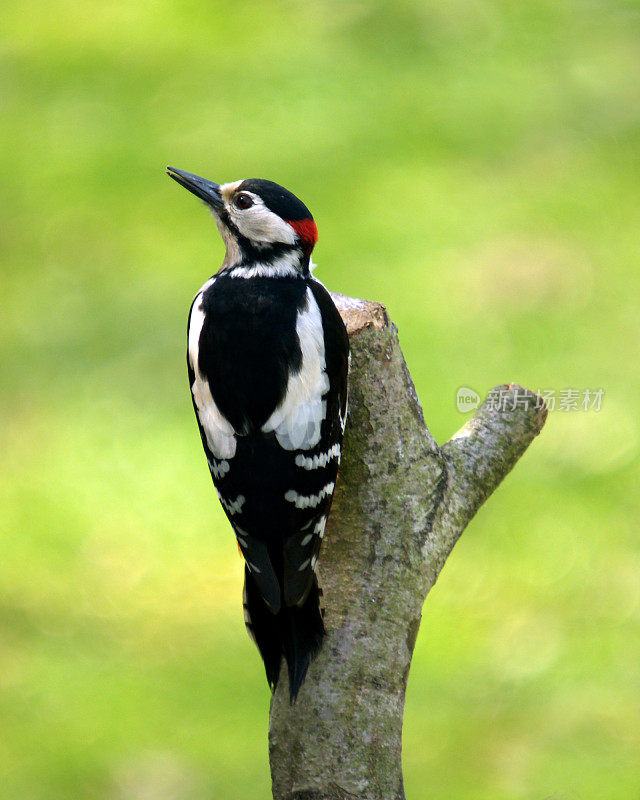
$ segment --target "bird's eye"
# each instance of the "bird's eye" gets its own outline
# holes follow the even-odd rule
[[[249,208],[253,205],[253,201],[249,194],[243,193],[239,193],[234,199],[234,203],[236,207],[242,210],[245,210]]]

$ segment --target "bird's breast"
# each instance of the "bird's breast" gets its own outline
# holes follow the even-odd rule
[[[306,304],[306,282],[300,278],[268,278],[245,280],[220,276],[203,292],[200,304],[201,322],[196,354],[198,371],[207,383],[216,406],[222,415],[239,434],[261,429],[285,397],[290,376],[300,371],[302,364],[302,351],[297,329],[298,314]]]

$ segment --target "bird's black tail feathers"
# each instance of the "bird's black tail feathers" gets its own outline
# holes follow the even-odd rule
[[[305,603],[300,607],[289,607],[283,606],[277,614],[272,613],[262,599],[258,588],[249,570],[245,567],[245,592],[244,603],[247,628],[254,639],[264,662],[268,682],[273,692],[278,684],[282,655],[286,660],[288,669],[290,702],[294,703],[306,676],[309,665],[319,650],[326,632],[324,626],[320,604],[320,592],[315,575]]]

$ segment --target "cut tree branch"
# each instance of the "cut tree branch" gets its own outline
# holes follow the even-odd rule
[[[426,426],[417,395],[401,351],[396,330],[382,305],[333,295],[350,335],[352,354],[349,412],[340,476],[321,556],[319,576],[322,588],[328,636],[307,677],[296,704],[289,703],[284,674],[271,701],[269,740],[274,800],[404,800],[401,761],[402,720],[407,679],[424,601],[456,542],[476,512],[518,460],[545,423],[547,411],[541,398],[516,385],[496,387],[468,422],[448,443],[439,448]]]

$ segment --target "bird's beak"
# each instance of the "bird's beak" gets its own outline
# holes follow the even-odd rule
[[[216,210],[222,208],[223,203],[220,191],[220,185],[208,180],[187,172],[168,166],[166,169],[167,174],[178,183]]]

